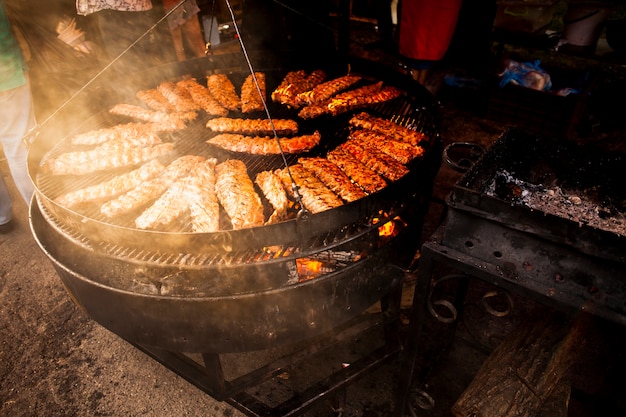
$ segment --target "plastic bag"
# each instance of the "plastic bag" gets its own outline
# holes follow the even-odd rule
[[[540,61],[528,62],[521,63],[513,60],[507,60],[505,68],[500,74],[501,79],[499,85],[502,87],[509,83],[541,91],[547,91],[552,88],[552,84],[550,76],[547,72],[540,67]]]

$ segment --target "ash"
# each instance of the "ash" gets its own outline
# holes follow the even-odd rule
[[[626,214],[610,204],[601,205],[582,190],[569,190],[556,186],[547,188],[540,184],[533,184],[516,178],[507,171],[499,171],[495,176],[492,182],[487,186],[486,194],[494,197],[507,199],[516,204],[527,206],[531,209],[570,220],[579,224],[626,236]]]

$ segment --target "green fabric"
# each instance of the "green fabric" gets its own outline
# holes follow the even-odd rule
[[[24,74],[25,65],[20,47],[13,33],[5,11],[4,1],[0,1],[0,91],[6,91],[24,85],[26,81]]]

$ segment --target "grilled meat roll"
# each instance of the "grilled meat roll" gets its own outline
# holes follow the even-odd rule
[[[136,97],[143,102],[146,106],[152,110],[160,112],[169,113],[175,111],[175,107],[170,102],[158,89],[154,88],[155,89],[149,89],[141,90],[136,93]]]
[[[216,183],[215,187],[219,202],[229,216],[234,229],[263,225],[264,221],[264,211],[261,200],[254,188],[254,185],[248,174],[245,164],[239,160],[231,159],[218,164],[215,169],[216,175]]]
[[[185,197],[188,203],[189,211],[191,219],[192,231],[194,232],[209,233],[218,231],[220,226],[219,221],[219,203],[215,189],[216,181],[215,168],[217,161],[215,158],[210,158],[205,161],[197,165],[195,172],[186,181],[186,193]]]
[[[159,176],[146,181],[136,187],[114,199],[106,202],[101,206],[100,211],[103,215],[111,218],[120,215],[128,213],[141,207],[161,196],[174,182],[180,178],[188,176],[200,163],[204,161],[203,157],[192,155],[186,155],[178,158],[168,165]]]
[[[247,76],[242,85],[241,90],[241,110],[243,113],[247,113],[255,111],[260,111],[264,110],[264,103],[266,96],[266,89],[265,74],[261,72],[255,72],[254,76],[251,74]],[[258,88],[256,87],[258,82]]]
[[[297,103],[301,106],[322,104],[338,93],[350,87],[362,79],[360,76],[350,75],[346,75],[341,77],[330,80],[317,85],[311,90],[300,93],[296,96]]]
[[[336,165],[325,158],[319,157],[309,157],[307,158],[299,158],[298,161],[303,167],[310,171],[324,183],[328,188],[347,202],[352,202],[368,195],[360,187],[353,183],[346,173]]]
[[[409,169],[405,166],[390,156],[380,150],[375,146],[369,145],[364,142],[351,139],[338,147],[348,152],[363,164],[385,178],[391,181],[396,181],[408,173]]]
[[[62,206],[68,208],[74,207],[84,203],[95,202],[111,198],[128,191],[153,178],[160,174],[165,167],[157,160],[152,160],[138,168],[123,174],[114,177],[106,181],[83,188],[71,191],[56,198],[55,201]]]
[[[300,164],[296,164],[289,167],[290,177],[286,167],[279,171],[279,174],[283,183],[283,187],[293,193],[292,187],[292,179],[298,187],[299,193],[302,198],[302,205],[313,214],[341,206],[343,204],[342,200],[327,187],[311,172],[307,170]]]
[[[371,169],[364,165],[348,152],[340,148],[336,148],[327,154],[327,159],[334,163],[346,173],[351,179],[368,193],[371,194],[384,188],[386,185],[385,179]]]
[[[172,81],[164,81],[157,86],[157,90],[166,98],[176,112],[191,112],[200,110],[200,106],[196,103],[195,103],[190,94],[184,86]]]
[[[296,108],[300,107],[299,106],[297,95],[310,90],[321,83],[326,79],[326,73],[321,70],[315,70],[307,75],[305,71],[299,70],[301,71],[293,71],[288,73],[280,84],[273,92],[271,96],[273,101]]]
[[[371,84],[351,90],[346,91],[335,96],[323,103],[305,107],[300,110],[299,116],[305,119],[310,119],[318,116],[322,114],[327,114],[336,115],[370,103],[371,97],[380,92],[383,87],[382,81]]]
[[[134,122],[116,125],[112,127],[96,129],[90,130],[73,136],[70,141],[72,145],[85,145],[89,146],[101,144],[118,139],[123,139],[136,136],[141,136],[150,133],[168,132],[182,129],[186,127],[185,123],[181,121],[177,121],[176,123],[170,124]]]
[[[177,83],[180,86],[186,89],[189,93],[194,102],[198,104],[198,106],[208,114],[212,116],[226,116],[229,111],[218,102],[210,93],[208,89],[193,78],[182,80]]]
[[[234,111],[241,109],[241,101],[232,82],[226,74],[212,74],[207,76],[207,87],[211,95],[224,107],[229,110]]]
[[[278,155],[282,151],[287,154],[301,153],[310,150],[320,142],[321,138],[321,134],[317,131],[310,135],[280,138],[270,137],[256,137],[226,133],[217,135],[206,141],[209,144],[233,152],[238,152],[259,155]]]
[[[360,112],[352,117],[349,121],[350,125],[380,133],[396,140],[409,143],[413,145],[419,145],[425,138],[424,133],[402,126],[389,120],[374,116],[366,112]]]
[[[248,119],[220,117],[207,120],[206,127],[215,132],[224,133],[234,133],[238,134],[262,136],[274,135],[274,131],[279,135],[293,135],[298,133],[299,126],[295,120],[287,119]]]
[[[197,112],[193,111],[189,112],[183,112],[167,113],[150,110],[136,105],[124,103],[120,103],[113,106],[109,111],[112,114],[128,117],[147,122],[170,124],[179,124],[182,122],[188,122],[197,118]]]
[[[65,175],[72,174],[77,175],[117,167],[132,165],[132,161],[138,161],[134,163],[145,161],[142,157],[147,157],[152,146],[162,145],[160,137],[156,134],[151,132],[147,132],[139,136],[122,137],[102,144],[89,150],[62,153],[55,157],[47,160],[43,162],[43,168],[48,171],[53,175]]]
[[[184,215],[188,207],[185,197],[185,186],[183,178],[175,182],[149,207],[140,214],[135,220],[136,227],[140,229],[155,229],[164,226],[168,226]]]
[[[375,146],[381,151],[397,160],[399,162],[403,164],[407,164],[416,158],[424,154],[424,150],[422,147],[413,145],[407,142],[400,141],[372,130],[362,129],[354,129],[349,134],[349,138],[363,142],[369,145]]]
[[[286,217],[289,205],[289,201],[281,180],[279,176],[274,171],[263,171],[258,173],[255,179],[255,182],[259,187],[268,201],[269,201],[274,210],[266,222],[266,224],[276,223],[282,220]]]

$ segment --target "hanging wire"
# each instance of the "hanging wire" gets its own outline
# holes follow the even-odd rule
[[[138,43],[149,34],[183,4],[188,0],[182,0],[170,10],[125,49],[100,70],[56,109],[42,122],[37,124],[26,133],[25,140],[27,144],[31,143],[33,139],[37,136],[41,127],[47,124],[51,120],[73,100],[100,77],[104,73],[119,60]]]
[[[281,144],[272,118],[263,93],[257,78],[252,64],[242,38],[230,0],[226,0],[226,2],[241,48],[252,78],[258,93],[261,98],[262,103],[276,141],[286,170],[291,182],[294,195],[294,197],[300,208],[298,214],[298,218],[305,218],[309,214],[308,212],[302,203],[302,197],[299,191],[299,187],[293,177],[285,154]]]

